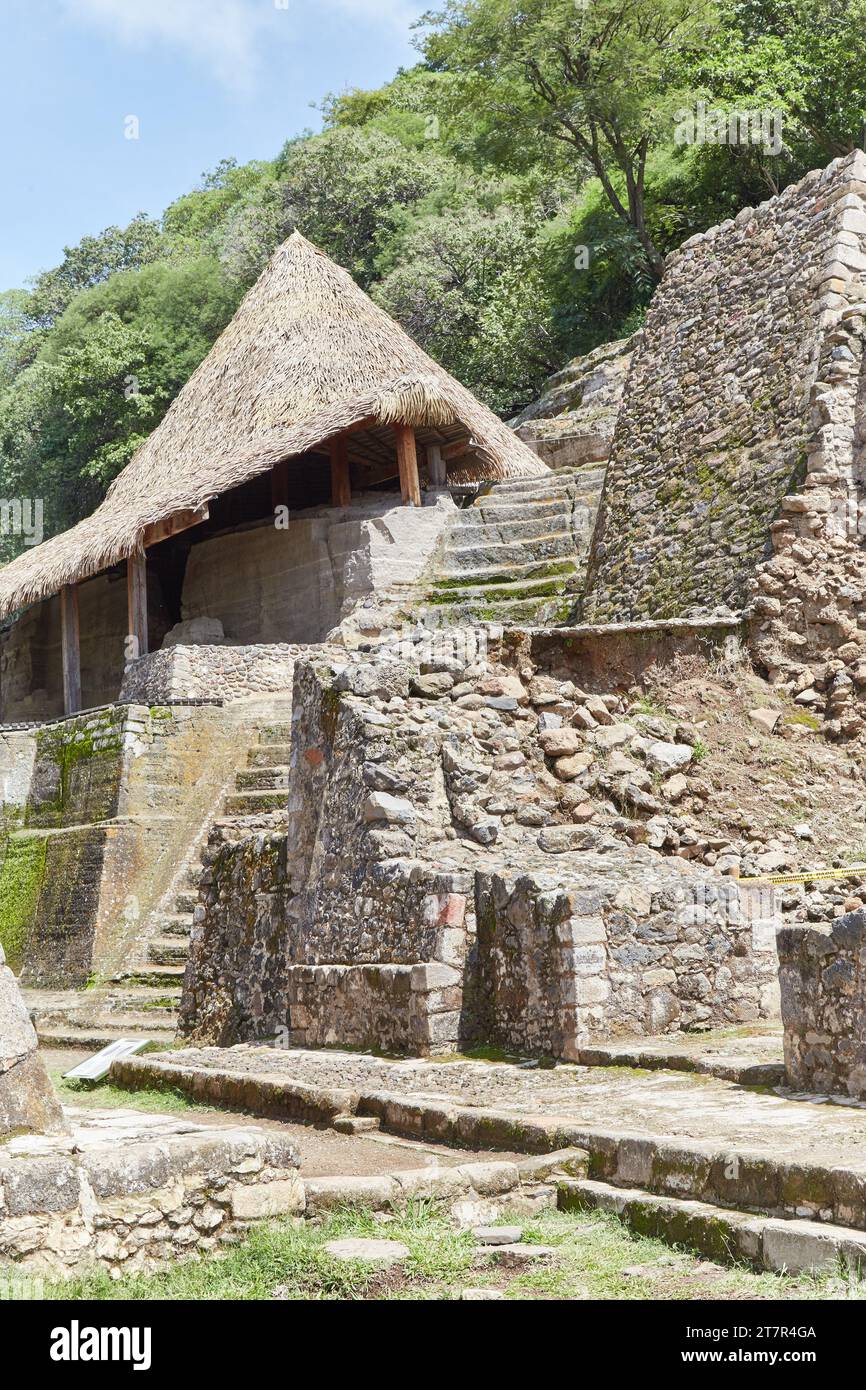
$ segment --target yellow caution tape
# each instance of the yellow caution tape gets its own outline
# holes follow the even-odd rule
[[[853,876],[866,876],[866,863],[837,869],[827,869],[815,870],[798,874],[782,875],[765,875],[738,879],[739,883],[763,883],[778,886]]]

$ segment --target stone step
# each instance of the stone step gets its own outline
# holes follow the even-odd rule
[[[164,936],[179,939],[188,938],[192,928],[194,917],[192,911],[181,913],[165,915],[158,920],[161,932]],[[198,902],[197,894],[190,893],[193,906]]]
[[[109,1009],[95,1013],[91,1018],[77,1026],[102,1032],[110,1032],[124,1036],[134,1033],[139,1033],[160,1038],[167,1035],[173,1038],[176,1026],[180,997],[179,991],[177,998],[170,1006],[156,1006],[151,1004],[146,1007]],[[67,1026],[55,1020],[51,1026]],[[153,991],[144,991],[148,996],[152,996]]]
[[[178,914],[183,915],[190,913],[194,910],[198,900],[198,893],[197,882],[201,869],[201,864],[197,864],[194,876],[196,881],[194,885],[178,891],[174,899],[174,905]]]
[[[459,587],[443,587],[440,591],[435,587],[428,593],[426,601],[428,605],[439,607],[454,605],[482,606],[517,600],[529,600],[546,598],[561,594],[570,575],[577,572],[577,566],[571,566],[566,574],[532,579],[521,582],[501,583],[479,586],[469,584]]]
[[[148,944],[148,960],[152,963],[158,965],[184,965],[189,956],[189,941],[186,937],[165,935],[153,938]]]
[[[461,599],[446,603],[442,602],[418,611],[418,620],[436,631],[445,624],[449,626],[477,622],[493,622],[507,626],[519,626],[523,624],[553,626],[567,623],[570,619],[577,595],[557,592],[553,596],[492,601],[488,598],[471,600]]]
[[[572,475],[556,477],[552,472],[547,479],[534,481],[531,486],[525,483],[521,486],[516,483],[509,488],[499,484],[486,491],[480,492],[467,510],[476,511],[486,507],[553,504],[566,507],[575,498],[589,495],[590,489]]]
[[[506,523],[544,520],[548,522],[554,519],[570,516],[573,509],[578,506],[588,508],[587,503],[584,499],[572,498],[564,498],[557,500],[541,499],[537,501],[505,501],[483,500],[475,504],[461,521],[464,526],[469,516],[480,521],[486,525],[500,525]]]
[[[496,541],[480,535],[473,541],[467,541],[461,531],[453,533],[444,549],[444,564],[459,570],[484,565],[513,567],[522,564],[572,556],[585,551],[589,544],[590,534],[588,526],[585,532],[561,531],[524,541]]]
[[[257,791],[230,794],[224,799],[223,808],[227,816],[242,816],[270,809],[276,810],[287,809],[288,792],[286,788],[279,790]]]
[[[602,487],[604,480],[604,470],[590,467],[585,469],[565,467],[557,470],[551,470],[546,477],[530,480],[518,479],[496,483],[490,491],[481,495],[474,505],[497,499],[517,500],[522,499],[554,498],[565,495],[584,494]]]
[[[574,529],[574,512],[564,509],[553,518],[528,516],[524,513],[521,519],[499,523],[498,519],[485,518],[478,513],[464,512],[455,520],[448,536],[448,545],[468,546],[479,540],[489,543],[495,542],[505,544],[526,543],[547,537],[552,534],[571,535]],[[586,516],[590,517],[590,509],[586,508]]]
[[[154,986],[182,984],[186,966],[173,964],[166,965],[156,964],[144,964],[119,973],[112,977],[112,984]]]
[[[439,591],[451,588],[464,591],[469,588],[507,585],[566,576],[576,572],[577,568],[573,558],[567,557],[551,561],[533,560],[505,568],[481,567],[441,571],[437,574],[434,587]]]
[[[70,1049],[97,1051],[119,1039],[142,1035],[161,1047],[169,1046],[174,1041],[174,1029],[150,1026],[130,1028],[125,1030],[116,1026],[107,1027],[96,1024],[50,1023],[41,1024],[37,1021],[35,1026],[40,1045],[47,1048]]]
[[[269,766],[261,766],[238,773],[236,779],[236,787],[238,791],[259,790],[288,790],[288,781],[289,769],[287,764],[276,764]]]
[[[277,744],[290,744],[292,735],[292,724],[288,723],[274,723],[259,729],[258,746],[267,746]]]
[[[270,767],[274,765],[286,765],[290,762],[291,754],[291,744],[287,742],[283,744],[267,744],[251,748],[248,754],[248,767]]]
[[[655,1195],[639,1188],[622,1188],[591,1179],[561,1179],[557,1185],[559,1210],[601,1210],[615,1215],[637,1234],[657,1238],[673,1246],[694,1249],[709,1258],[726,1264],[744,1261],[757,1268],[792,1275],[846,1270],[860,1277],[866,1270],[866,1232],[856,1228],[797,1218],[780,1218],[717,1206],[691,1199]]]

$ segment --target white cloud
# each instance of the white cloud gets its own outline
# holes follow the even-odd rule
[[[219,80],[231,87],[246,88],[252,82],[257,66],[258,42],[268,11],[264,5],[243,0],[64,0],[65,9],[72,18],[92,23],[131,47],[164,44],[183,49],[207,65]]]
[[[70,18],[87,22],[131,46],[165,45],[185,50],[207,66],[224,85],[241,90],[250,89],[257,74],[263,39],[275,20],[286,22],[312,0],[288,0],[288,7],[277,6],[274,0],[61,0]],[[367,24],[396,29],[408,37],[410,25],[427,7],[418,0],[314,0],[319,6]]]

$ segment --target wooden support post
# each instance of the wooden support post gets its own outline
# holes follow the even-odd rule
[[[440,445],[428,445],[426,450],[428,474],[428,479],[431,487],[445,487],[447,483],[447,469],[445,461],[442,456],[442,451]]]
[[[136,658],[146,655],[148,651],[148,626],[146,556],[142,554],[132,554],[128,560],[128,626],[129,636],[135,640],[135,646],[129,657]]]
[[[64,710],[66,715],[77,713],[82,708],[81,687],[79,614],[78,589],[75,584],[65,586],[60,590],[61,634],[64,702]]]
[[[415,433],[413,426],[399,425],[395,426],[397,442],[397,454],[402,498],[405,503],[420,507],[421,501]]]
[[[348,457],[347,442],[344,436],[337,436],[330,442],[331,474],[331,491],[332,505],[336,507],[349,507],[351,499],[351,490],[350,473]]]

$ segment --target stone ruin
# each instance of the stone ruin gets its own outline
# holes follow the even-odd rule
[[[306,518],[313,542],[328,549],[332,592],[313,641],[305,628],[264,632],[239,594],[245,625],[225,641],[206,597],[188,611],[207,640],[197,646],[184,623],[163,647],[126,666],[120,705],[10,737],[16,815],[41,834],[49,857],[78,844],[65,895],[39,896],[25,924],[31,984],[54,989],[72,961],[77,984],[100,972],[116,1019],[134,1019],[132,998],[149,978],[164,997],[174,988],[186,1036],[219,1044],[284,1037],[294,1046],[379,1048],[429,1055],[480,1044],[577,1060],[601,1039],[755,1023],[779,1017],[774,913],[736,884],[734,854],[723,840],[670,826],[670,806],[705,804],[692,730],[641,711],[635,693],[649,661],[745,641],[759,670],[835,741],[861,733],[859,692],[866,688],[866,581],[860,540],[863,476],[862,341],[866,312],[866,156],[858,152],[685,244],[671,259],[642,333],[566,368],[514,427],[554,470],[550,479],[502,482],[464,509],[439,496],[417,513],[366,500],[362,520]],[[829,933],[786,927],[780,939],[787,1064],[794,1084],[861,1095],[859,929],[847,918]],[[16,996],[9,995],[1,1086],[10,1131],[61,1123],[49,1105]],[[453,637],[467,621],[493,645],[487,656],[427,654],[432,628],[444,618]],[[30,711],[36,678],[10,638],[4,668]],[[151,876],[140,868],[167,821],[184,828]],[[502,573],[526,538],[539,569],[513,584]],[[118,928],[126,870],[146,911]],[[58,932],[74,896],[86,905],[79,932]],[[231,762],[242,730],[249,743],[249,768]],[[364,565],[341,538],[361,526]],[[173,1029],[174,1008],[138,1016]],[[67,724],[80,751],[67,757]],[[58,1026],[43,1003],[41,1025]]]
[[[0,945],[0,1143],[8,1137],[21,1134],[62,1134],[68,1132],[61,1108],[50,1082],[42,1059],[38,1052],[37,1036],[14,975],[7,965],[4,951]]]

